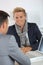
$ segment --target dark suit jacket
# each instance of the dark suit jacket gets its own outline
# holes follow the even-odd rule
[[[37,50],[41,36],[42,35],[38,27],[35,23],[28,23],[28,35],[32,49],[33,50]],[[17,42],[19,47],[20,47],[20,38],[17,33],[15,26],[15,25],[11,26],[10,26],[8,30],[8,33],[6,34],[10,34],[15,36]]]

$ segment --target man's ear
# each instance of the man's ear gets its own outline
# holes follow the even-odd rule
[[[4,28],[5,27],[5,23],[3,21],[2,27]]]

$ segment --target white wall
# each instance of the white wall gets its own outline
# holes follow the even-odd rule
[[[12,16],[12,12],[14,8],[18,6],[21,7],[25,8],[26,12],[27,12],[28,20],[26,21],[30,22],[34,22],[37,23],[40,29],[43,28],[43,0],[0,0],[0,9],[1,9],[7,12],[11,15],[11,17],[9,21],[9,25],[12,25],[14,22]]]

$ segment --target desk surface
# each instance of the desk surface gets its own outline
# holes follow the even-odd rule
[[[31,63],[31,65],[43,65],[43,61],[36,61],[38,62]]]
[[[41,54],[37,51],[30,51],[31,52],[27,52],[26,54],[29,58],[30,57],[31,62],[31,65],[43,65],[43,54]],[[31,55],[35,56],[36,54],[36,57],[32,57],[31,56]],[[32,55],[31,53],[32,52]],[[29,55],[30,55],[30,56],[29,56]]]

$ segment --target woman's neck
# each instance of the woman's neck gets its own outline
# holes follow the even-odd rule
[[[23,32],[23,31],[25,24],[24,25],[20,27],[21,32]]]

